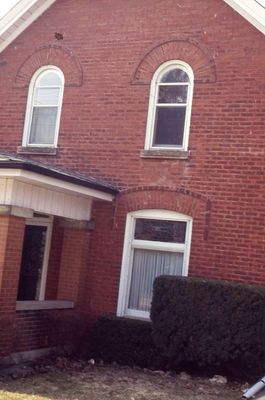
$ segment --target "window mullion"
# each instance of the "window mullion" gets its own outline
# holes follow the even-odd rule
[[[185,242],[184,244],[180,243],[164,242],[141,240],[134,239],[132,242],[132,248],[144,249],[155,250],[166,251],[179,252],[183,252],[185,249]]]

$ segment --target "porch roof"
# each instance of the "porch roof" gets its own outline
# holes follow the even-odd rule
[[[8,207],[12,207],[13,212],[20,216],[30,216],[33,212],[37,212],[78,220],[89,220],[91,217],[92,200],[101,200],[109,202],[113,201],[115,195],[119,191],[114,187],[107,183],[80,173],[59,168],[56,166],[46,165],[37,161],[15,156],[5,152],[0,154],[0,206]]]
[[[111,185],[98,179],[83,174],[75,171],[66,170],[56,166],[44,164],[38,161],[27,159],[26,158],[12,155],[9,153],[0,153],[0,175],[1,173],[1,169],[21,169],[21,170],[33,172],[46,176],[59,179],[63,181],[83,186],[84,187],[99,190],[103,192],[108,193],[114,195],[118,193],[118,189]]]

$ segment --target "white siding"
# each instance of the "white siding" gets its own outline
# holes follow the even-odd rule
[[[60,190],[52,189],[18,181],[11,178],[0,178],[0,205],[9,205],[31,209],[37,212],[80,220],[90,220],[91,212],[92,199],[84,196],[67,193]]]

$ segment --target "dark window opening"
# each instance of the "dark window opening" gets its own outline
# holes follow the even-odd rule
[[[47,226],[30,225],[26,225],[25,230],[21,266],[17,300],[21,301],[30,300],[39,300],[40,295],[41,281],[43,266],[44,255],[47,233]]]

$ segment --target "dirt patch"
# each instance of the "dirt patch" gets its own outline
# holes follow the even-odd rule
[[[100,366],[87,365],[77,362],[70,367],[43,366],[36,369],[33,375],[17,379],[6,377],[0,378],[0,400],[112,400],[194,400],[233,400],[240,399],[242,392],[239,384],[209,382],[209,379],[195,378],[185,374],[182,374],[174,376],[174,373],[164,373],[160,371],[152,371],[145,369],[132,368],[116,366],[108,366],[104,365]]]

